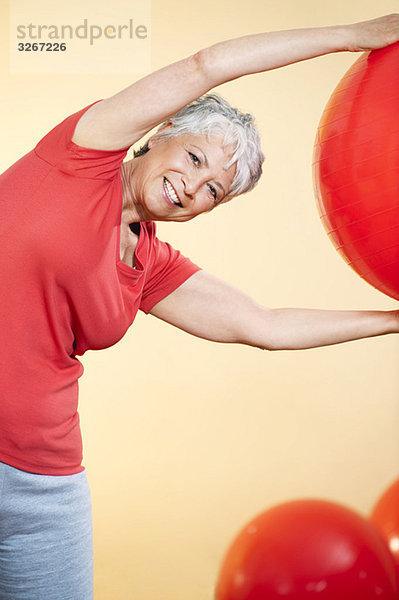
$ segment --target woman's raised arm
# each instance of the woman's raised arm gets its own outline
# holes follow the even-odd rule
[[[79,145],[100,149],[117,149],[129,146],[141,138],[151,129],[164,121],[187,104],[217,86],[245,75],[262,72],[325,54],[342,51],[358,51],[381,48],[399,40],[399,15],[393,14],[373,20],[350,25],[293,30],[250,35],[219,43],[202,50],[191,56],[161,69],[140,80],[113,96],[94,105],[81,117],[74,134],[73,141]]]

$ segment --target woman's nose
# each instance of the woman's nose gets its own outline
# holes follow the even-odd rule
[[[198,190],[201,184],[200,178],[195,176],[183,175],[182,178],[183,185],[185,194],[189,196],[193,196]]]

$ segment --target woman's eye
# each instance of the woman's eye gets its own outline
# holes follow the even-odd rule
[[[200,161],[198,157],[194,154],[190,152],[189,151],[189,155],[193,163],[197,166],[200,164]]]
[[[217,198],[217,194],[216,190],[213,186],[209,185],[209,189],[215,201]]]

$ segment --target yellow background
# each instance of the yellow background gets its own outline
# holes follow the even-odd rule
[[[219,345],[196,339],[154,319],[140,314],[128,335],[116,347],[84,357],[85,372],[80,385],[85,457],[94,503],[96,600],[197,600],[210,598],[222,555],[235,532],[254,515],[278,502],[307,497],[319,497],[341,502],[366,514],[389,483],[398,476],[398,339],[392,336],[302,352],[269,353],[245,347]],[[263,179],[254,192],[188,224],[161,224],[158,233],[208,270],[243,289],[265,305],[331,308],[396,308],[398,304],[367,285],[347,267],[333,249],[320,224],[313,197],[311,173],[312,147],[318,120],[331,91],[355,57],[347,53],[329,56],[228,84],[218,90],[235,105],[256,115],[267,157]],[[153,70],[218,40],[260,31],[353,22],[397,11],[397,0],[337,0],[331,2],[316,0],[230,0],[190,2],[152,0],[152,66]],[[8,5],[2,0],[1,8],[2,170],[31,148],[54,124],[95,99],[108,96],[129,84],[132,78],[122,75],[10,75],[8,61]],[[116,15],[119,0],[113,0]]]
[[[117,0],[116,4],[107,0],[84,0],[84,2],[65,2],[50,0],[10,0],[10,30],[11,34],[10,55],[10,68],[12,74],[28,74],[32,73],[51,74],[89,73],[94,74],[103,74],[114,73],[131,75],[133,62],[148,71],[151,67],[150,62],[150,19],[151,5],[150,0]],[[47,41],[66,44],[66,51],[19,51],[18,43],[36,43],[40,49],[40,44]],[[137,37],[136,30],[138,26],[148,28],[147,38]],[[134,59],[130,61],[123,60],[129,52]],[[29,32],[29,24],[35,25]],[[66,27],[62,38],[62,26]],[[140,36],[145,33],[140,28]]]

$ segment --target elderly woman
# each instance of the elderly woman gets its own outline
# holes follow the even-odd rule
[[[268,350],[309,348],[399,331],[399,311],[349,312],[264,308],[240,291],[202,271],[188,259],[156,237],[154,221],[187,221],[253,188],[260,176],[263,157],[251,116],[237,111],[216,95],[203,95],[215,86],[247,74],[265,71],[323,54],[345,50],[356,51],[381,47],[399,40],[399,17],[394,15],[356,25],[260,34],[220,43],[146,77],[112,97],[93,104],[67,118],[43,138],[34,149],[7,170],[0,178],[1,220],[1,335],[3,351],[0,391],[0,600],[89,600],[92,596],[92,563],[90,497],[81,458],[81,441],[77,409],[78,381],[83,369],[77,357],[87,350],[112,346],[123,336],[140,308],[196,336],[215,341],[246,344]],[[130,161],[123,162],[128,148],[161,123],[159,129]]]

